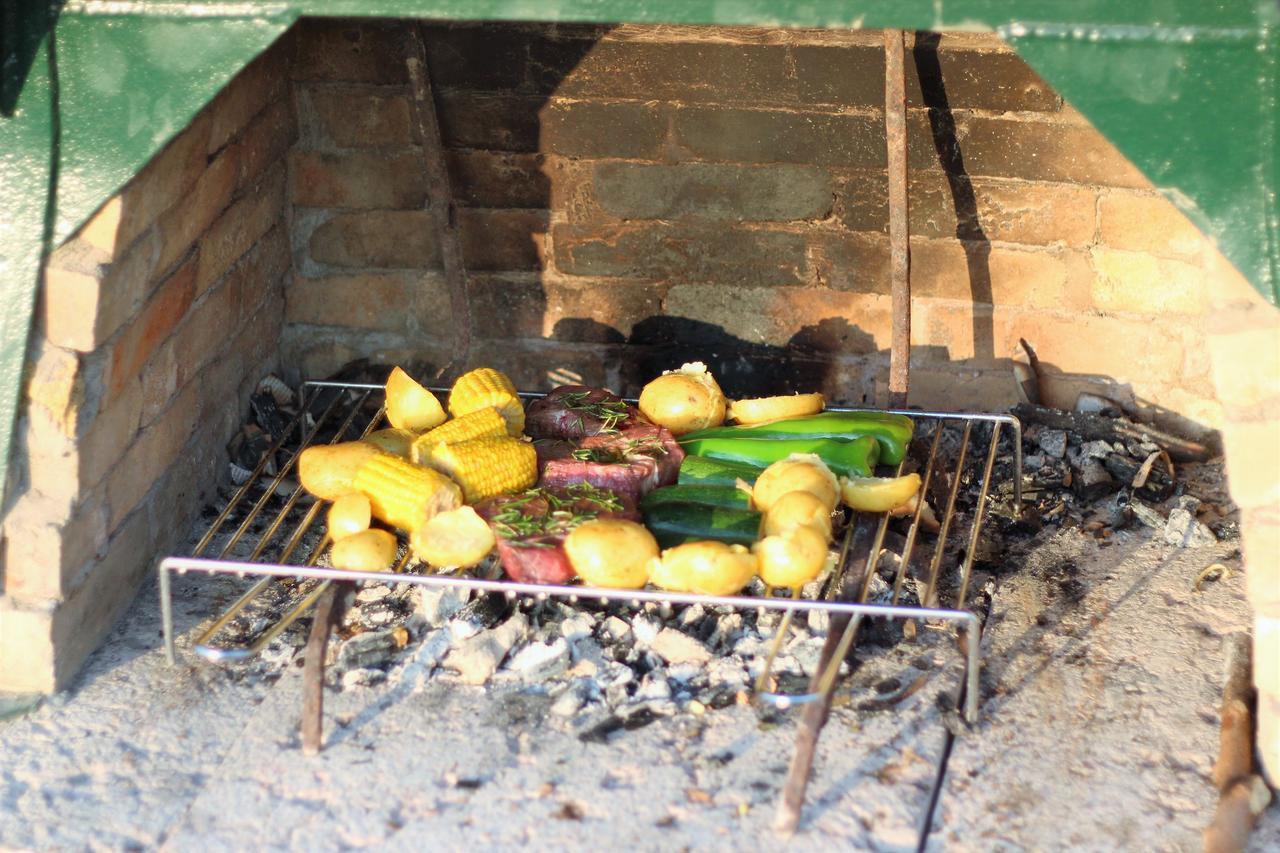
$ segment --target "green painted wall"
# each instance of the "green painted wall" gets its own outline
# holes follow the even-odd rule
[[[47,1],[8,0],[0,19],[0,275],[0,460],[6,460],[42,252],[64,240],[121,186],[237,72],[301,15],[417,17],[435,19],[694,23],[923,29],[995,29],[1209,235],[1264,296],[1275,303],[1280,285],[1280,217],[1275,196],[1280,177],[1276,132],[1279,4],[1274,0],[905,0],[302,0],[111,0],[81,0],[49,13]]]

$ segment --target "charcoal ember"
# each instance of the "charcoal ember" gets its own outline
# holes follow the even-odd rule
[[[250,405],[254,419],[257,425],[269,435],[274,442],[282,439],[288,426],[288,419],[281,411],[272,392],[263,390],[254,393],[250,398]]]
[[[575,440],[623,430],[638,423],[647,422],[635,407],[626,403],[618,396],[603,388],[578,385],[569,385],[556,388],[543,397],[533,401],[527,406],[525,432],[535,439],[552,439]]]
[[[512,612],[514,606],[505,596],[494,593],[479,596],[461,607],[453,616],[451,622],[455,636],[463,635],[470,637],[480,632],[494,628]]]
[[[1119,486],[1103,464],[1096,458],[1092,457],[1086,458],[1082,457],[1072,481],[1072,487],[1075,492],[1083,501],[1090,502],[1102,497],[1116,490]]]
[[[549,460],[543,468],[539,485],[546,488],[562,489],[575,484],[584,483],[614,492],[636,505],[646,493],[658,487],[675,484],[684,453],[672,434],[664,428],[648,424],[637,424],[613,434],[601,434],[584,439],[570,458]]]
[[[1130,506],[1131,498],[1128,490],[1121,489],[1110,499],[1098,507],[1099,515],[1104,524],[1113,529],[1119,530],[1128,526],[1133,520],[1133,511]]]
[[[336,667],[341,672],[384,665],[392,656],[399,646],[394,630],[388,629],[362,632],[346,640],[339,649],[337,656]]]
[[[1080,459],[1084,460],[1093,459],[1103,460],[1113,453],[1114,449],[1110,442],[1100,440],[1095,440],[1082,443],[1079,453]]]
[[[412,595],[413,609],[411,620],[416,627],[436,628],[442,626],[467,605],[471,596],[471,591],[449,587],[437,588],[417,587]]]
[[[595,626],[595,620],[588,614],[583,613],[574,615],[560,622],[558,626],[558,632],[565,640],[572,642],[591,637]]]
[[[1161,467],[1161,463],[1157,462],[1148,472],[1144,484],[1134,490],[1135,494],[1153,502],[1162,502],[1170,497],[1176,488],[1176,484],[1168,475],[1167,471]],[[1110,474],[1123,484],[1133,483],[1143,465],[1125,455],[1111,453],[1102,462]]]
[[[227,448],[231,464],[249,473],[253,471],[262,459],[270,450],[273,443],[270,436],[260,428],[252,424],[247,424],[229,442]],[[268,466],[267,474],[272,475],[276,474],[273,466]]]
[[[1041,450],[1048,456],[1054,458],[1061,458],[1065,456],[1068,444],[1068,436],[1066,430],[1050,429],[1044,429],[1039,433],[1038,444]]]
[[[616,643],[625,642],[631,635],[631,626],[622,619],[615,615],[611,615],[602,622],[600,628],[600,635],[602,639]]]

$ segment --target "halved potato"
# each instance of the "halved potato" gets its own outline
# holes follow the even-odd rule
[[[377,447],[385,452],[408,459],[412,443],[418,434],[406,429],[390,428],[375,431],[364,437],[362,441]]]
[[[811,581],[821,573],[828,556],[828,540],[816,529],[806,526],[795,526],[776,534],[765,537],[754,544],[752,550],[758,561],[760,574],[763,581],[773,587],[795,588]]]
[[[387,379],[385,389],[387,418],[394,428],[422,432],[442,424],[447,418],[445,411],[435,395],[412,378],[399,367],[395,367]]]
[[[648,383],[642,390],[638,402],[639,409],[648,419],[678,435],[720,425],[725,419],[726,399],[717,382],[700,361],[683,365],[679,370],[667,372]]]
[[[788,492],[777,498],[762,520],[761,536],[771,536],[782,532],[790,527],[801,526],[813,527],[826,539],[830,540],[833,525],[830,509],[823,499],[811,492],[798,490]]]
[[[572,567],[587,585],[612,588],[639,589],[647,583],[649,562],[659,554],[658,544],[652,534],[641,524],[623,519],[598,519],[585,522],[573,530],[565,540],[565,550]]]
[[[819,393],[808,393],[733,401],[729,402],[727,410],[727,419],[743,425],[763,423],[775,420],[813,415],[823,411],[825,403],[823,395]]]
[[[879,512],[890,511],[909,502],[920,491],[921,479],[918,473],[911,473],[899,477],[885,478],[874,477],[866,478],[841,478],[841,497],[845,504],[855,510],[867,512]]]
[[[768,512],[776,500],[793,491],[808,491],[820,498],[831,512],[838,503],[840,493],[839,484],[835,475],[819,457],[813,454],[793,454],[786,459],[773,463],[760,474],[753,487],[752,494],[755,505],[761,512]]]
[[[369,529],[372,519],[372,507],[368,497],[359,493],[351,493],[338,498],[334,501],[327,514],[327,529],[334,542]]]
[[[708,595],[731,595],[743,589],[757,573],[757,558],[743,546],[711,541],[699,541],[684,544],[665,550],[658,559],[650,563],[650,581],[656,585],[673,592],[690,592]]]
[[[365,442],[353,441],[330,445],[317,445],[304,449],[298,458],[298,471],[300,482],[309,493],[322,500],[335,500],[356,490],[354,483],[357,472],[364,463],[382,453],[377,447]]]
[[[456,509],[438,513],[410,534],[410,545],[415,555],[435,567],[469,568],[483,561],[497,543],[488,523],[478,515],[471,506],[463,506]]]
[[[385,530],[377,529],[370,529],[346,537],[334,543],[331,550],[330,559],[333,567],[354,571],[385,571],[393,566],[397,553],[397,544],[395,536]]]

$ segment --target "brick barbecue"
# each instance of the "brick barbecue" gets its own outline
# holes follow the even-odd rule
[[[67,686],[155,566],[150,558],[174,548],[214,491],[250,394],[266,373],[320,379],[353,359],[441,365],[449,361],[454,324],[406,71],[406,28],[393,23],[303,20],[258,58],[48,260],[10,477],[0,618],[0,691],[50,692]],[[634,394],[647,376],[697,353],[718,369],[731,396],[767,388],[823,390],[834,403],[886,405],[891,324],[883,56],[879,33],[675,27],[485,24],[424,27],[428,64],[448,160],[474,323],[471,362],[502,366],[523,389],[544,390],[569,379]],[[1025,338],[1039,354],[1045,402],[1070,409],[1082,391],[1104,395],[1134,414],[1202,438],[1221,432],[1244,533],[1255,610],[1280,617],[1280,442],[1280,316],[1102,135],[995,36],[948,32],[909,41],[906,66],[913,312],[911,405],[949,410],[1006,408],[1019,398],[1010,373]],[[1280,761],[1280,683],[1261,681],[1262,751]],[[1256,636],[1258,660],[1280,661],[1280,631]]]

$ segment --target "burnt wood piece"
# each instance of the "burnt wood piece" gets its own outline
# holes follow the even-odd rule
[[[805,706],[797,733],[795,750],[783,788],[774,823],[775,832],[789,837],[798,829],[818,739],[828,717],[837,679],[833,679],[828,689]],[[863,522],[864,514],[858,513],[852,523],[857,524],[842,575],[838,580],[836,600],[848,602],[860,600],[865,586],[864,577],[874,534],[875,524]],[[808,686],[811,693],[819,690],[823,674],[834,659],[843,636],[853,618],[847,614],[836,613],[831,616],[827,634],[818,664]],[[855,633],[846,656],[856,647],[858,626],[852,626]]]
[[[459,372],[468,365],[473,321],[467,289],[459,221],[427,65],[425,44],[420,25],[409,27],[410,36],[406,61],[413,96],[410,101],[412,116],[422,139],[421,154],[427,180],[429,209],[436,220],[443,271],[453,319],[454,340],[451,359],[437,371],[436,379]]]
[[[354,591],[355,583],[348,581],[335,581],[319,599],[304,652],[305,658],[303,677],[303,707],[301,724],[302,751],[308,755],[315,755],[320,751],[323,738],[323,699],[325,660],[328,642],[333,628],[340,623],[345,610],[348,594]]]
[[[1144,482],[1140,487],[1134,488],[1134,494],[1154,502],[1161,502],[1169,498],[1174,492],[1175,484],[1166,471],[1162,470],[1158,467],[1151,467]],[[1114,453],[1107,456],[1103,461],[1105,468],[1123,486],[1131,486],[1143,465],[1123,454]]]
[[[1133,440],[1148,440],[1162,447],[1175,461],[1201,461],[1209,457],[1211,451],[1205,445],[1163,431],[1149,425],[1137,423],[1121,418],[1112,418],[1090,413],[1070,412],[1021,403],[1014,406],[1012,412],[1024,423],[1036,423],[1053,428],[1071,431],[1085,439],[1127,442]]]
[[[885,118],[887,153],[892,317],[892,327],[889,384],[891,407],[906,407],[909,387],[911,297],[909,273],[909,236],[907,174],[907,153],[904,60],[904,34],[902,30],[887,29],[883,32],[886,64],[885,87]]]
[[[1226,676],[1221,714],[1220,751],[1211,775],[1220,796],[1212,823],[1204,830],[1202,838],[1203,849],[1209,853],[1223,853],[1243,850],[1257,817],[1270,801],[1270,792],[1261,778],[1254,773],[1251,671],[1251,639],[1247,633],[1239,632],[1226,637]]]

